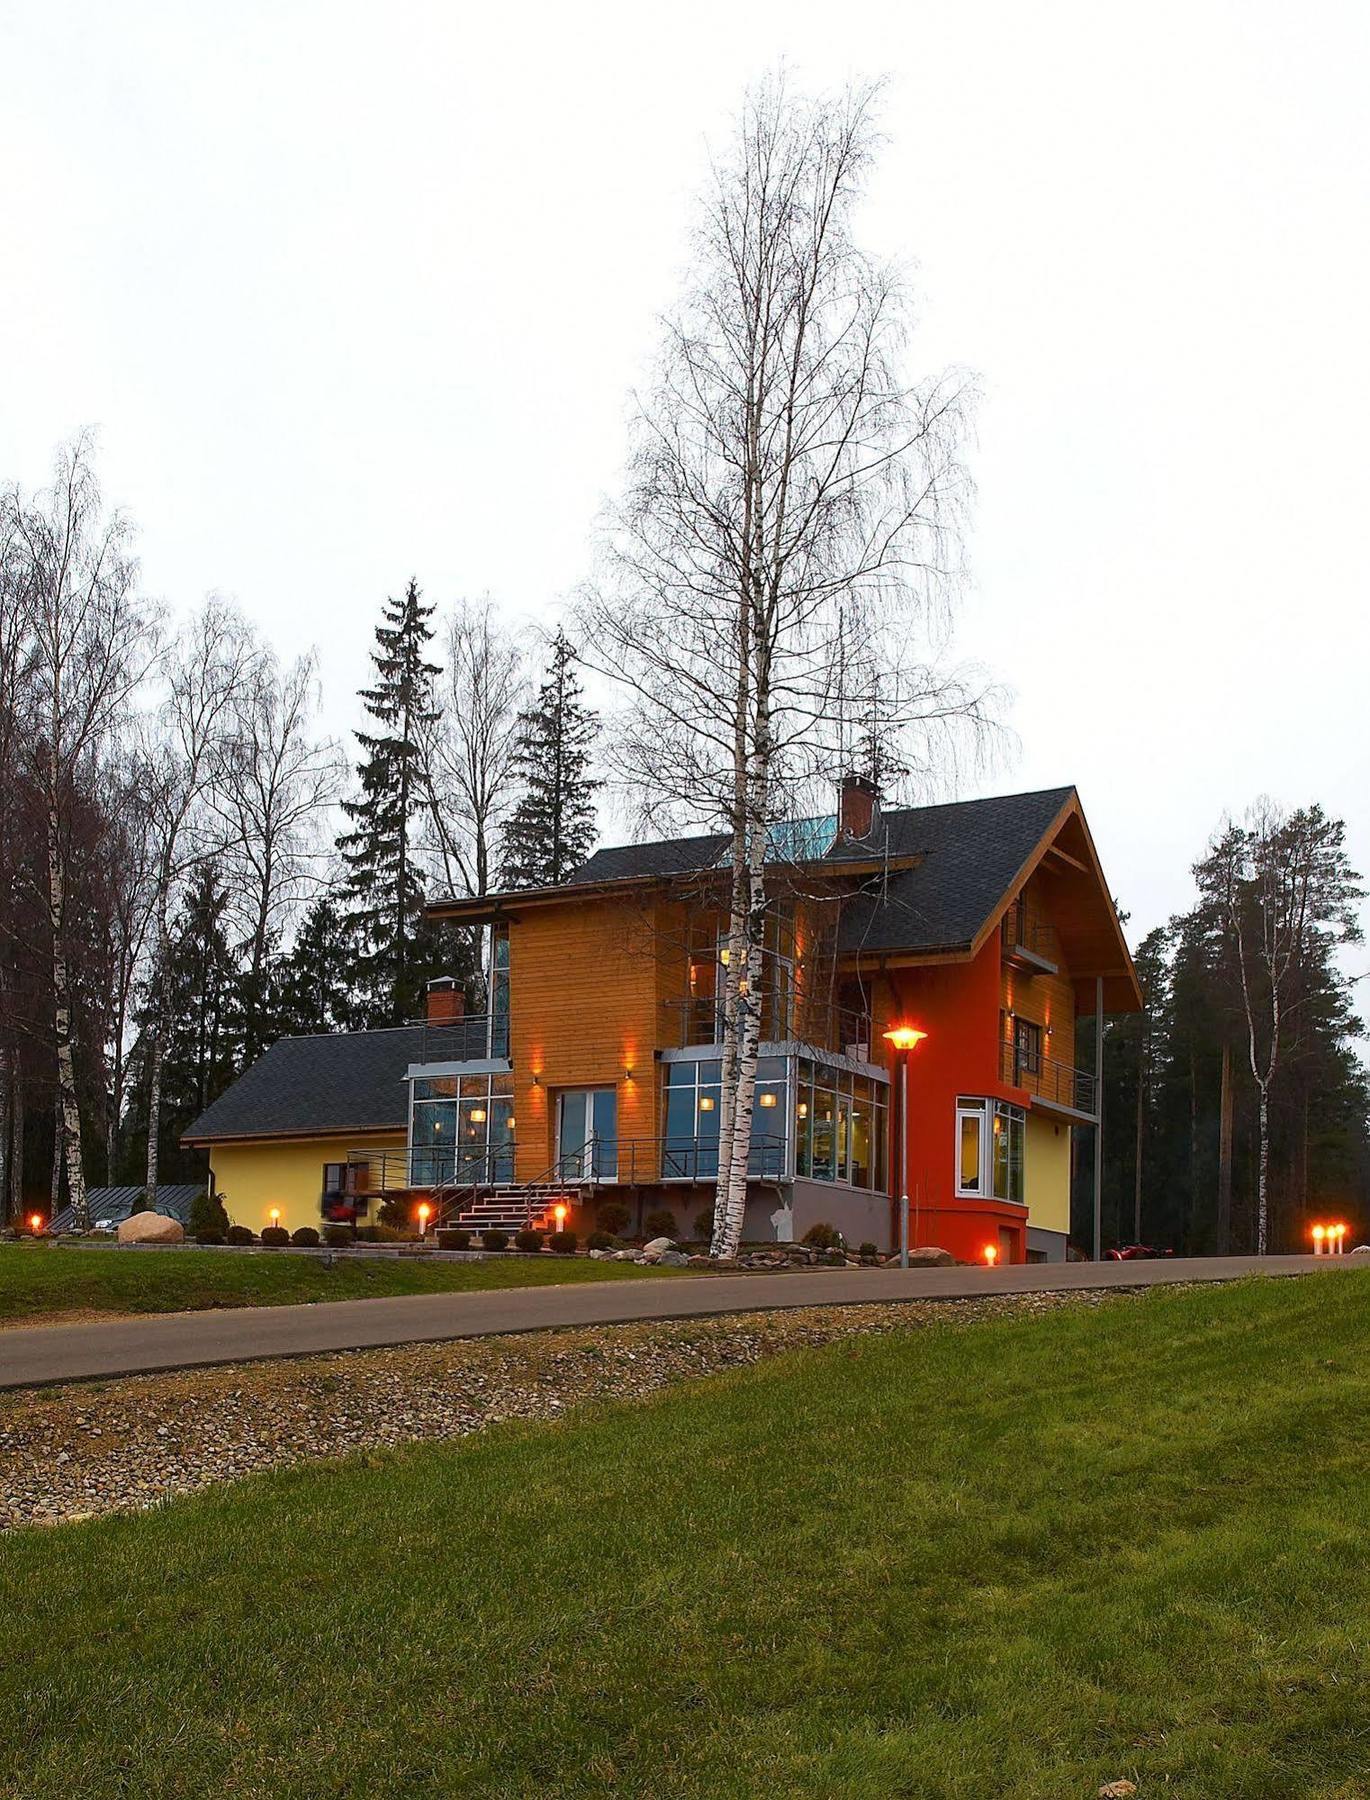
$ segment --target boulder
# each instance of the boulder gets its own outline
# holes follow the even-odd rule
[[[119,1243],[156,1243],[173,1244],[183,1242],[185,1235],[182,1225],[175,1219],[150,1211],[143,1211],[130,1216],[119,1224],[117,1234]]]
[[[660,1253],[657,1259],[658,1263],[665,1266],[686,1267],[691,1259],[677,1249],[670,1249]]]
[[[658,1255],[668,1250],[673,1250],[677,1247],[672,1239],[663,1236],[652,1239],[643,1246],[642,1254],[646,1256]]]
[[[913,1267],[941,1267],[954,1266],[955,1260],[951,1253],[939,1247],[923,1246],[910,1249],[908,1255],[909,1265]]]

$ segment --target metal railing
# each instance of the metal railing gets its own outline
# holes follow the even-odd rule
[[[766,996],[761,1003],[761,1038],[763,1042],[797,1042],[810,1045],[817,1051],[857,1056],[859,1060],[871,1061],[873,1024],[869,1013],[818,1002],[806,1004],[800,997]],[[664,1047],[684,1049],[708,1047],[722,1042],[721,1000],[711,995],[664,1002],[671,1025]]]
[[[1095,1115],[1095,1079],[1092,1073],[1042,1053],[1032,1054],[1012,1039],[1001,1042],[1001,1078],[1011,1085],[1024,1090],[1036,1098],[1091,1116]]]
[[[451,1021],[431,1021],[425,1018],[413,1022],[423,1033],[420,1063],[476,1061],[507,1057],[509,1053],[509,1023],[507,1014],[469,1014]]]
[[[1022,900],[1011,903],[1004,916],[1001,925],[1001,940],[1006,953],[1021,950],[1028,952],[1031,956],[1059,967],[1062,960],[1059,936],[1053,926],[1031,912]]]

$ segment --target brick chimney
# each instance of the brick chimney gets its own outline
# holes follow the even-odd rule
[[[427,1021],[431,1024],[449,1024],[464,1017],[465,994],[452,977],[438,977],[427,984]]]
[[[879,791],[876,783],[867,777],[849,773],[843,777],[840,787],[838,815],[838,836],[840,840],[861,841],[871,837],[876,827],[879,811]]]

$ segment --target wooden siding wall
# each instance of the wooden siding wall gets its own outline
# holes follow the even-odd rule
[[[555,1159],[556,1099],[561,1090],[613,1086],[618,1094],[618,1131],[621,1139],[656,1137],[659,1075],[654,1053],[660,1041],[659,970],[665,966],[652,905],[627,900],[529,909],[510,929],[510,991],[511,1053],[515,1075],[516,1173],[519,1180],[534,1181]]]
[[[1032,974],[1004,965],[1001,1003],[1004,1014],[1013,1013],[1043,1028],[1043,1054],[1062,1064],[1073,1065],[1075,1057],[1075,995],[1069,969],[1061,962],[1058,975]],[[1030,922],[1052,926],[1052,880],[1038,874],[1028,883],[1026,913]],[[1057,936],[1047,954],[1058,962],[1063,953]]]

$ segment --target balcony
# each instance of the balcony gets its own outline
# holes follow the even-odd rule
[[[796,1042],[819,1052],[844,1055],[863,1062],[872,1061],[873,1027],[870,1014],[824,1003],[805,1004],[797,997],[763,996],[761,1001],[761,1039],[764,1044]],[[714,996],[697,996],[689,999],[665,1002],[669,1025],[662,1047],[678,1049],[708,1047],[721,1043],[720,1000]]]
[[[1057,1109],[1073,1117],[1092,1120],[1096,1117],[1095,1077],[1092,1073],[1044,1054],[1034,1056],[1024,1053],[1014,1042],[1005,1040],[1001,1045],[1001,1079],[1013,1087],[1026,1091],[1040,1107]]]
[[[1015,901],[1008,909],[1001,924],[1002,960],[1028,974],[1058,974],[1061,966],[1062,958],[1059,938],[1054,928],[1041,919],[1031,915],[1022,901]]]
[[[509,1024],[507,1014],[472,1014],[451,1021],[435,1022],[425,1019],[412,1021],[423,1033],[420,1063],[467,1062],[508,1058],[509,1052]]]

